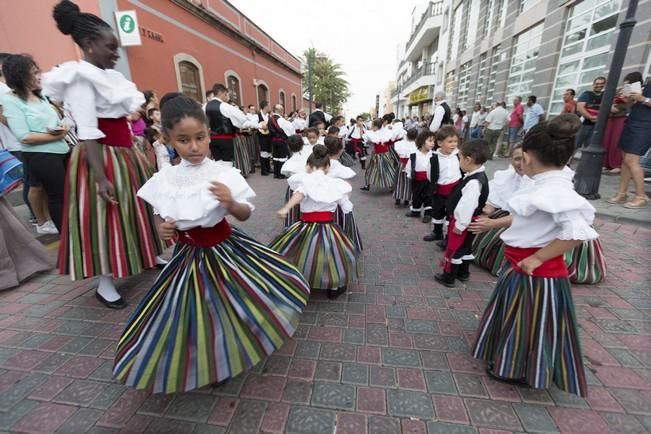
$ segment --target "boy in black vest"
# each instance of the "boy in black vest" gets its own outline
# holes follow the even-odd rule
[[[465,283],[470,277],[469,266],[474,257],[472,253],[472,246],[474,235],[467,230],[473,219],[480,215],[488,197],[489,190],[487,178],[483,164],[487,161],[489,147],[485,140],[475,139],[462,144],[460,151],[460,165],[464,175],[462,181],[458,184],[450,195],[446,207],[448,211],[449,226],[446,250],[441,261],[443,272],[435,275],[435,280],[447,287],[455,287],[455,278]]]

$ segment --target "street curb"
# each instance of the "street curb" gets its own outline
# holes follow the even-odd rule
[[[595,215],[596,217],[613,223],[622,224],[635,224],[641,226],[648,227],[646,228],[651,228],[651,221],[650,221],[623,216],[614,216],[597,212]]]

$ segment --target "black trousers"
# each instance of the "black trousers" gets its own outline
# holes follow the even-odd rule
[[[272,148],[272,157],[275,159],[284,159],[289,157],[289,149],[286,141],[282,140],[274,140],[271,142]]]
[[[431,206],[431,192],[432,188],[431,183],[427,180],[420,181],[414,180],[412,182],[412,210],[416,210],[425,209],[428,214]]]
[[[215,161],[226,161],[230,162],[234,161],[234,144],[232,139],[212,139],[210,143],[210,149],[212,156]]]
[[[433,220],[435,224],[443,224],[448,213],[446,208],[447,196],[443,196],[435,193],[432,195],[431,204],[432,208],[431,215]]]
[[[46,192],[48,197],[48,209],[53,222],[57,229],[61,232],[63,215],[65,183],[67,165],[69,154],[61,154],[34,152],[23,152],[24,168],[28,173],[27,178],[42,186]]]

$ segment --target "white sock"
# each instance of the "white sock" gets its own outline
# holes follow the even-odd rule
[[[156,256],[155,260],[155,264],[158,265],[167,265],[168,263],[167,259],[166,261],[162,256]]]
[[[99,284],[97,289],[97,293],[108,302],[112,302],[116,301],[121,298],[115,287],[112,275],[102,275],[99,279]]]

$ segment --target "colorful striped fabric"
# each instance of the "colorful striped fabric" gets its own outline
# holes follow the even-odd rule
[[[324,289],[335,289],[350,284],[358,271],[356,250],[348,237],[336,223],[307,223],[299,221],[288,228],[271,242],[269,247],[289,259],[303,274],[308,281],[311,288]]]
[[[292,208],[284,218],[284,227],[287,228],[294,224],[296,222],[300,220],[300,203]],[[289,201],[293,193],[293,192],[288,186],[286,190],[285,197],[285,204]]]
[[[347,152],[343,152],[339,159],[339,162],[346,167],[351,167],[355,164],[354,160]]]
[[[66,180],[63,223],[59,253],[59,270],[61,274],[69,274],[74,281],[99,275],[111,274],[117,279],[137,274],[155,266],[155,257],[163,251],[166,245],[158,238],[151,207],[136,196],[137,191],[153,174],[152,168],[144,153],[136,147],[131,148],[103,146],[103,157],[106,176],[114,187],[117,205],[109,204],[98,196],[95,178],[86,161],[85,146],[81,144],[72,149]]]
[[[259,149],[257,137],[254,133],[249,135],[245,135],[244,137],[249,158],[250,159],[251,169],[253,169],[258,161]]]
[[[8,151],[5,149],[0,149],[0,197],[1,197],[7,194],[21,183],[23,179],[23,163],[15,157]]]
[[[396,183],[393,194],[393,198],[402,202],[407,201],[411,201],[412,197],[411,187],[411,183],[407,177],[407,173],[404,170],[407,164],[400,162],[398,166],[396,166],[396,173],[395,175]]]
[[[389,189],[394,188],[396,172],[396,161],[389,151],[385,153],[374,153],[371,157],[365,172],[365,178],[366,184],[372,187],[376,187],[382,189]]]
[[[587,396],[587,386],[569,280],[565,278],[530,277],[517,272],[507,263],[501,273],[487,307],[481,319],[477,338],[473,351],[473,357],[492,363],[492,372],[499,377],[524,380],[531,387],[539,389],[549,388],[553,382],[560,389],[583,397]]]
[[[596,284],[604,280],[607,274],[607,266],[604,252],[600,240],[595,240],[582,242],[578,247],[565,253],[565,261],[568,267],[569,277],[571,282],[579,284]]]
[[[476,265],[489,271],[492,275],[496,276],[503,266],[506,261],[504,253],[505,247],[503,242],[499,237],[507,228],[500,228],[492,229],[486,232],[476,235],[473,242],[473,254],[475,257],[474,261]],[[508,216],[509,212],[498,210],[489,217],[495,219]]]
[[[242,175],[246,178],[251,170],[251,163],[249,154],[248,147],[245,136],[238,134],[233,138],[234,154],[234,159],[233,164],[235,168],[239,169]]]
[[[344,217],[342,229],[352,242],[358,255],[362,253],[363,249],[363,245],[358,226],[355,219],[353,210],[351,212],[344,214]]]
[[[309,296],[309,286],[298,270],[287,260],[234,227],[231,236],[218,245],[208,248],[179,244],[173,257],[138,306],[129,320],[117,347],[113,374],[115,379],[131,387],[165,393],[184,392],[227,380],[251,368],[280,347],[294,332]]]

